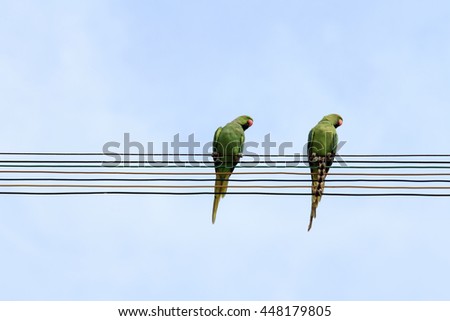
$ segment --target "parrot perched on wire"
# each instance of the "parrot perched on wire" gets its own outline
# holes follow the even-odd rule
[[[219,127],[214,134],[213,145],[213,149],[212,158],[213,156],[216,175],[214,192],[215,192],[212,214],[212,223],[214,224],[216,218],[217,210],[220,199],[224,197],[227,190],[229,177],[242,156],[243,146],[245,138],[244,131],[253,125],[253,120],[250,116],[243,115],[230,122],[223,127]]]
[[[308,151],[308,160],[311,172],[312,186],[312,202],[309,226],[308,227],[308,231],[311,229],[313,220],[316,216],[316,210],[320,201],[324,189],[325,179],[330,167],[332,164],[336,153],[338,142],[338,136],[336,130],[336,128],[342,125],[343,121],[342,117],[337,114],[331,114],[322,118],[322,120],[309,132],[307,149]]]

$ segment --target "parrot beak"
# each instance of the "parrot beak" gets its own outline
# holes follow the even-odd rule
[[[250,127],[253,125],[253,120],[249,119],[247,122],[249,128]]]

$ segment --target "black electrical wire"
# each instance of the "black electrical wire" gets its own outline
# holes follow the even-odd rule
[[[211,154],[181,153],[176,154],[162,153],[77,153],[55,152],[4,152],[0,154],[7,157],[0,161],[0,181],[11,182],[41,181],[72,182],[215,182],[214,163],[211,158]],[[327,183],[364,182],[383,183],[450,183],[450,179],[407,179],[392,177],[425,177],[450,176],[450,166],[434,166],[450,164],[450,159],[427,160],[414,158],[439,158],[450,157],[450,154],[395,154],[391,155],[373,154],[336,155],[335,162],[327,178]],[[185,185],[153,185],[131,184],[127,185],[79,184],[0,184],[1,189],[14,188],[23,189],[18,191],[10,190],[0,191],[4,195],[97,195],[101,194],[132,195],[214,195],[213,186]],[[242,159],[229,181],[246,183],[251,182],[276,182],[280,183],[311,182],[307,159],[307,155],[297,154],[280,155],[260,154],[246,154],[250,159]],[[375,196],[448,197],[450,194],[444,193],[326,193],[322,195],[337,196]],[[354,189],[358,188],[391,189],[450,189],[450,186],[411,186],[406,184],[402,186],[391,186],[382,185],[363,186],[359,185],[339,186],[329,186],[329,188],[337,188]],[[108,160],[70,159],[67,156],[122,156],[140,156],[138,160],[126,158],[117,162]],[[311,193],[287,192],[259,192],[247,191],[238,192],[230,191],[226,194],[247,195],[311,195]],[[280,178],[256,178],[242,179],[238,175],[258,175],[262,176],[283,175],[304,175],[306,179]],[[308,188],[309,186],[280,185],[230,186],[242,189],[265,188]],[[184,192],[163,191],[172,188],[211,188],[211,191]],[[421,164],[429,166],[355,166],[346,164]],[[143,175],[147,178],[107,177],[102,175]],[[45,174],[45,177],[5,177],[5,175],[18,175]],[[155,187],[156,191],[122,191],[123,188],[138,189]],[[203,161],[178,158],[188,156],[201,156],[209,158]],[[58,156],[57,159],[31,159],[27,156]],[[32,192],[27,189],[36,188],[53,188],[47,192]],[[89,175],[92,177],[55,177],[50,175]],[[145,156],[149,157],[158,156],[164,158],[157,160],[142,160]],[[10,156],[25,156],[29,159],[8,159]],[[417,172],[404,173],[398,169],[413,169]],[[115,188],[119,190],[93,191],[94,188],[105,189]],[[360,169],[368,169],[374,172],[357,173]],[[68,168],[94,168],[98,169],[70,170]],[[391,172],[378,173],[379,169],[393,170]],[[340,176],[352,176],[356,178],[335,178]],[[206,170],[203,172],[192,172],[192,169]],[[385,178],[360,178],[365,176],[380,177]],[[82,188],[86,190],[79,191],[67,189]],[[32,168],[48,168],[50,170],[37,170]],[[51,170],[51,168],[66,168],[65,170]],[[206,178],[199,178],[200,174],[210,176]],[[410,158],[406,159],[381,159],[383,158]],[[151,166],[125,166],[134,164]],[[343,158],[357,158],[343,161]],[[4,171],[1,167],[12,168]],[[179,169],[176,173],[169,169]],[[94,178],[90,175],[103,176]],[[284,172],[279,169],[286,168]],[[275,170],[268,171],[271,167]],[[262,158],[256,161],[256,157]]]
[[[100,181],[122,181],[145,182],[157,182],[155,181],[164,182],[215,182],[214,178],[210,179],[196,178],[145,178],[0,178],[0,181],[93,181],[91,182]],[[450,180],[425,180],[403,179],[327,179],[326,182],[403,182],[407,183],[411,182],[416,183],[450,183]],[[311,182],[311,179],[241,179],[229,178],[228,182]]]
[[[105,153],[95,152],[0,152],[0,155],[13,155],[58,156],[211,156],[211,154],[203,153],[131,153],[123,153],[119,152],[117,153],[109,152]],[[345,157],[450,157],[450,154],[344,154],[340,155],[340,154],[336,156]],[[308,155],[303,154],[244,154],[243,157],[306,157],[307,159]]]
[[[86,192],[82,191],[78,192],[22,192],[24,191],[12,192],[6,191],[4,192],[0,191],[0,195],[101,195],[105,194],[122,195],[211,195],[220,194],[222,193],[206,192],[154,192],[132,191],[90,191]],[[321,195],[334,196],[368,197],[387,197],[391,196],[408,197],[450,197],[450,194],[441,194],[419,193],[324,193]],[[227,192],[226,195],[253,195],[288,196],[311,196],[311,193],[294,193],[272,192]]]
[[[176,160],[163,160],[159,161],[149,160],[122,160],[117,162],[101,160],[0,160],[0,163],[12,164],[16,163],[21,164],[95,164],[104,164],[105,167],[116,164],[118,165],[127,164],[156,164],[161,165],[161,164],[200,165],[213,165],[215,161],[200,161],[190,160],[186,161]],[[434,161],[420,160],[410,161],[388,160],[341,160],[336,163],[355,163],[372,164],[370,163],[379,164],[450,164],[450,161]],[[278,164],[305,164],[305,161],[289,161],[279,160],[263,161],[257,160],[259,161],[242,161],[238,163],[242,165],[249,164],[263,165]]]

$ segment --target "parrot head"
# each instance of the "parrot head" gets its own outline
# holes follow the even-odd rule
[[[234,122],[236,122],[240,125],[242,126],[243,130],[245,130],[252,126],[253,124],[253,120],[250,116],[244,115],[235,119]]]
[[[337,114],[331,114],[324,117],[323,120],[326,120],[332,123],[335,128],[336,128],[342,125],[343,124],[343,120],[341,116]]]

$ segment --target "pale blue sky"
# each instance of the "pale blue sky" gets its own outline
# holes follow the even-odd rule
[[[177,132],[184,137],[194,132],[197,140],[208,143],[217,127],[244,113],[254,117],[254,126],[247,131],[247,140],[261,142],[268,132],[276,142],[291,141],[299,151],[306,141],[309,129],[324,115],[335,111],[344,117],[344,125],[339,130],[340,139],[348,141],[341,153],[448,153],[448,124],[450,117],[450,4],[446,1],[384,1],[368,2],[354,1],[39,1],[0,1],[0,105],[2,118],[0,151],[80,151],[101,152],[104,142],[121,140],[125,131],[136,141],[169,142]],[[185,300],[298,299],[450,299],[449,199],[423,198],[323,198],[312,232],[307,233],[310,197],[228,196],[221,202],[216,225],[210,223],[212,200],[211,195],[189,197],[133,196],[1,197],[0,228],[0,299],[181,299]]]

